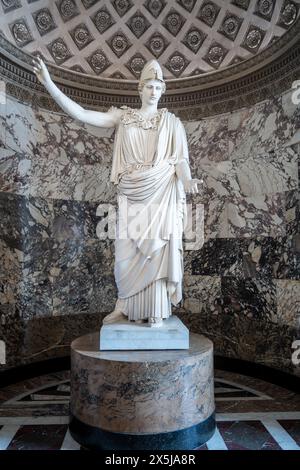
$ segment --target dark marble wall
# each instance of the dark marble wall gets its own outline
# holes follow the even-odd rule
[[[300,284],[299,184],[298,180],[299,148],[286,145],[295,132],[299,114],[289,92],[278,98],[261,103],[251,108],[198,121],[184,123],[188,136],[192,173],[204,180],[203,191],[192,200],[204,208],[204,245],[185,252],[184,301],[176,311],[192,331],[205,334],[214,340],[216,354],[248,360],[298,374],[300,370],[291,363],[293,340],[299,338]],[[104,315],[113,309],[116,298],[113,270],[114,240],[98,240],[96,227],[101,218],[95,214],[99,203],[116,203],[115,189],[109,182],[109,178],[114,135],[112,130],[105,130],[80,124],[63,115],[34,109],[9,99],[5,105],[0,105],[1,120],[0,135],[0,338],[7,342],[7,368],[68,353],[70,341],[80,335],[98,328]]]

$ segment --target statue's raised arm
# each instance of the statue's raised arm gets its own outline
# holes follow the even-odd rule
[[[56,86],[52,80],[45,64],[40,57],[36,59],[33,62],[33,69],[38,79],[45,87],[51,96],[62,109],[73,118],[88,124],[94,125],[98,127],[102,127],[111,128],[116,126],[120,119],[122,112],[119,108],[112,108],[106,112],[101,112],[83,109],[83,107],[76,103],[68,97]]]

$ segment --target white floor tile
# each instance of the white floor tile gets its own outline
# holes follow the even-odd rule
[[[15,424],[5,424],[0,430],[0,450],[4,450],[7,448],[20,426]]]

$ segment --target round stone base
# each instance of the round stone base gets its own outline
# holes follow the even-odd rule
[[[70,431],[74,439],[86,448],[104,450],[185,450],[194,449],[207,441],[213,435],[215,428],[213,374],[213,346],[211,341],[200,335],[190,334],[190,350],[146,351],[98,351],[99,334],[95,333],[76,339],[71,346],[71,412]]]

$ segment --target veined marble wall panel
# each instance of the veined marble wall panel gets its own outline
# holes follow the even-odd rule
[[[283,280],[276,280],[277,298],[278,302],[277,307],[277,314],[271,319],[275,322],[281,325],[286,324],[296,328],[300,332],[300,281],[293,281],[285,279]]]
[[[210,239],[206,241],[201,250],[189,253],[185,258],[185,263],[187,271],[191,274],[195,275],[222,276],[231,276],[242,279],[263,277],[277,279],[300,280],[300,275],[299,264],[300,256],[299,235],[274,238],[268,237],[264,237],[229,239]]]
[[[184,309],[188,311],[202,315],[213,315],[218,313],[217,308],[218,301],[221,299],[221,279],[218,275],[214,277],[210,276],[200,276],[185,274],[184,279]]]
[[[295,132],[299,112],[291,101],[291,92],[252,107],[194,122],[185,122],[188,140],[192,173],[204,180],[203,191],[195,197],[188,197],[188,202],[204,205],[204,244],[200,249],[185,252],[184,299],[176,310],[192,331],[206,334],[214,341],[216,353],[261,363],[298,374],[299,370],[291,365],[291,345],[298,333],[298,322],[300,278],[299,155],[297,149],[284,146]],[[1,334],[7,341],[10,358],[8,366],[39,360],[68,353],[69,342],[75,337],[98,328],[104,315],[113,309],[117,294],[113,276],[114,254],[113,240],[98,240],[96,232],[101,217],[96,214],[99,203],[116,204],[116,190],[109,182],[114,136],[113,131],[83,125],[61,114],[38,110],[8,98],[7,105],[0,105],[0,207],[1,211],[0,228],[0,302]]]
[[[217,315],[203,315],[184,310],[178,310],[177,313],[192,332],[200,332],[214,341],[214,349],[216,354],[228,357],[242,359],[250,362],[254,362],[299,375],[299,368],[291,366],[292,343],[297,337],[297,329],[288,325],[279,325],[266,319],[261,320],[243,315],[224,313]]]
[[[288,191],[298,188],[298,173],[297,169],[298,163],[298,157],[296,152],[290,148],[280,148],[265,154],[259,155],[254,154],[253,156],[235,161],[234,170],[235,170],[236,180],[240,193],[244,196],[255,196],[265,194]]]
[[[94,313],[108,312],[113,310],[116,297],[116,289],[113,274],[113,243],[109,241],[91,239],[87,240],[79,239],[67,239],[54,242],[53,251],[53,262],[50,274],[53,292],[53,314],[57,316],[60,315],[66,315],[79,314],[83,312]]]
[[[115,193],[114,186],[109,184],[110,167],[112,158],[113,140],[113,130],[87,126],[60,114],[34,110],[27,106],[9,99],[6,106],[0,106],[2,137],[5,155],[3,163],[1,157],[2,181],[0,190],[46,198],[95,201],[104,200],[111,201]],[[19,181],[14,185],[15,180]]]
[[[250,108],[246,108],[231,114],[228,117],[228,123],[230,154],[231,160],[252,156],[256,154],[263,154],[275,150],[285,144],[287,140],[294,134],[296,125],[296,118],[297,112],[296,105],[292,103],[291,92],[288,92],[280,97],[274,97],[273,101],[268,100],[260,103]]]
[[[205,185],[205,193],[201,198],[205,201],[209,201],[213,197],[222,197],[227,199],[238,196],[255,196],[292,190],[298,188],[298,156],[295,150],[291,148],[280,148],[275,151],[271,150],[270,153],[260,154],[251,154],[250,156],[241,158],[239,160],[207,161],[205,153],[202,154],[203,163],[201,159],[201,151],[191,154],[192,164],[194,168],[193,173],[200,177],[204,177]],[[198,145],[202,145],[200,139]],[[198,158],[200,158],[201,165],[200,166]]]
[[[5,148],[1,146],[0,151],[1,151],[0,168],[0,186],[2,191],[15,193],[16,194],[29,194],[29,177],[30,177],[32,161],[31,162],[30,156],[25,153],[15,151],[11,149]]]

